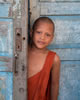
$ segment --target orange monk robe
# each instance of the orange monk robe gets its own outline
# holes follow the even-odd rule
[[[28,81],[28,100],[50,100],[50,74],[52,66],[54,59],[56,53],[51,51],[49,51],[47,56],[42,70],[35,75],[29,78]]]

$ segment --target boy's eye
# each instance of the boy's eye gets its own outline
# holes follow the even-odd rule
[[[42,32],[38,31],[36,33],[40,34]]]
[[[46,36],[52,36],[50,34],[46,33]]]

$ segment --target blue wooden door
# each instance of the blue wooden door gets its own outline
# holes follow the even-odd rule
[[[39,12],[36,17],[39,16],[47,16],[51,18],[54,21],[55,25],[55,32],[54,39],[49,47],[49,49],[50,49],[57,52],[57,53],[60,57],[61,61],[61,65],[60,82],[59,99],[60,100],[80,100],[80,0],[40,0],[40,3],[39,1],[38,6],[40,6],[40,8],[36,6],[34,6],[33,8],[37,7],[39,10]],[[31,15],[34,16],[36,15]]]
[[[7,0],[0,0],[0,100],[27,100],[27,96],[25,95],[27,94],[26,89],[27,84],[26,79],[27,79],[26,76],[27,75],[26,70],[26,66],[27,58],[26,60],[27,38],[27,33],[26,35],[27,29],[27,6],[28,2],[25,0]],[[23,18],[24,16],[24,20]]]

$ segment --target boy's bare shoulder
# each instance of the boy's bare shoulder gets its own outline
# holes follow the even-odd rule
[[[60,71],[60,56],[59,58],[58,54],[55,54],[54,60],[53,61],[53,65],[51,71],[51,77],[52,83],[51,81],[52,86],[56,87],[57,85],[57,89],[59,87],[59,83]]]
[[[59,62],[60,62],[60,58],[58,54],[57,53],[55,54],[54,63]]]
[[[55,53],[54,61],[53,59],[53,64],[51,72],[52,79],[54,83],[58,83],[59,79],[60,71],[60,67],[61,63],[60,58],[57,53],[56,55]]]
[[[53,66],[56,67],[58,67],[56,66],[60,67],[60,63],[61,63],[59,55],[56,53],[54,58],[53,61]]]
[[[54,60],[54,62],[60,61],[60,57],[59,56],[56,52],[49,50],[47,51],[49,52],[53,52],[51,53],[55,54],[55,56],[53,60]]]

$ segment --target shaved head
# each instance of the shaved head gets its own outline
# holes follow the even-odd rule
[[[33,30],[34,31],[38,25],[42,22],[45,23],[52,24],[53,28],[53,32],[54,34],[55,27],[54,23],[50,18],[46,17],[38,17],[40,18],[36,19],[34,23],[32,28]]]

